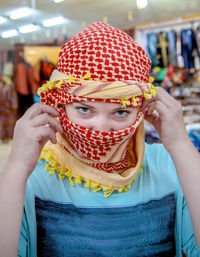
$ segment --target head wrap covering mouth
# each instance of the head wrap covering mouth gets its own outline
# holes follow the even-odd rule
[[[82,101],[86,102],[91,101],[122,104],[122,108],[128,106],[138,108],[142,105],[143,98],[150,98],[155,95],[157,89],[151,84],[152,80],[149,76],[149,71],[151,66],[151,62],[143,49],[130,37],[124,32],[105,23],[94,23],[65,44],[62,48],[59,57],[57,70],[54,70],[49,81],[39,89],[42,103],[49,105],[57,109],[60,113],[60,122],[66,135],[61,138],[61,143],[64,147],[64,141],[68,140],[68,144],[75,145],[80,155],[82,155],[86,158],[103,163],[112,163],[121,161],[126,155],[127,147],[131,138],[143,119],[143,114],[139,111],[136,120],[132,126],[116,133],[122,133],[123,137],[121,137],[120,141],[114,140],[114,135],[108,134],[106,137],[104,132],[95,131],[98,144],[94,145],[92,141],[94,132],[86,129],[82,130],[78,124],[74,124],[68,120],[66,114],[60,106],[60,104],[68,104],[74,102]],[[109,147],[105,147],[103,140],[114,143]],[[131,133],[123,133],[128,130]]]
[[[115,131],[114,134],[105,132],[91,131],[69,121],[65,113],[59,106],[59,104],[68,104],[76,101],[93,101],[111,103],[117,103],[124,107],[128,106],[136,108],[141,107],[143,99],[149,99],[156,94],[157,88],[152,85],[153,80],[149,75],[151,62],[144,50],[129,36],[124,32],[105,23],[98,22],[90,25],[75,37],[69,41],[63,46],[59,55],[57,70],[54,71],[49,81],[38,90],[43,104],[49,105],[57,109],[60,113],[60,121],[64,131],[63,135],[57,134],[58,144],[54,145],[48,143],[45,149],[44,158],[48,158],[49,153],[53,154],[55,163],[50,163],[53,167],[49,170],[55,170],[57,166],[60,167],[60,176],[62,180],[65,173],[72,185],[73,179],[86,181],[85,186],[97,191],[101,189],[105,191],[109,188],[107,196],[115,190],[121,191],[127,191],[131,183],[135,180],[138,173],[140,172],[144,153],[144,137],[143,114],[139,111],[135,123],[131,126],[120,131]],[[81,152],[80,156],[77,152]]]

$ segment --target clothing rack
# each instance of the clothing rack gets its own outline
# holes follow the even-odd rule
[[[179,18],[175,20],[172,20],[160,23],[155,23],[140,25],[135,27],[136,30],[140,30],[142,32],[150,30],[150,31],[154,30],[158,30],[158,31],[162,29],[166,29],[170,27],[170,28],[180,26],[186,26],[188,28],[189,25],[192,29],[195,24],[198,25],[196,26],[200,25],[200,15],[197,16],[188,18],[187,17]]]

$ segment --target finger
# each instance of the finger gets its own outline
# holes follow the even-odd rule
[[[50,106],[43,104],[35,104],[29,108],[24,115],[25,118],[30,119],[31,119],[35,117],[40,114],[45,113],[46,113],[53,117],[58,117],[60,115],[58,111],[54,108]]]
[[[155,102],[155,97],[152,97],[152,98],[144,101],[142,106],[141,110],[145,110],[148,106],[150,103]]]
[[[61,124],[54,118],[50,116],[46,113],[45,113],[38,115],[39,116],[33,118],[31,121],[32,126],[36,127],[41,126],[47,125],[48,123],[51,127],[55,128],[55,130],[61,133],[63,132],[63,130]]]
[[[142,107],[142,109],[143,111],[148,110],[151,103],[155,102],[160,101],[164,104],[169,108],[173,108],[173,110],[175,106],[179,107],[178,106],[179,103],[171,96],[162,88],[160,87],[158,90],[158,91],[155,97],[154,97],[149,100],[145,101]]]
[[[177,103],[177,101],[168,93],[163,88],[159,88],[158,92],[155,97],[155,101],[159,100],[159,101],[163,102],[166,106],[170,108],[174,108],[174,107]]]
[[[154,125],[156,120],[158,117],[154,114],[151,115],[145,114],[144,119],[148,121],[149,122]]]
[[[42,148],[43,148],[45,144],[46,144],[49,139],[48,137],[46,138],[45,138],[41,140],[41,144]]]
[[[151,105],[150,103],[146,112],[148,116],[149,115],[153,114],[153,112],[155,109],[155,107],[157,103],[156,102],[152,102]]]
[[[56,134],[55,130],[51,127],[38,127],[40,128],[36,128],[36,133],[37,141],[41,143],[45,143],[44,142],[45,139],[49,140],[54,144],[56,144],[57,143]]]
[[[158,113],[161,119],[165,119],[168,115],[170,111],[168,107],[162,102],[160,101],[156,101],[154,105],[154,108],[151,109],[151,115],[155,109]]]
[[[144,112],[146,116],[149,115],[147,116],[152,116],[152,115],[157,117],[161,115],[163,116],[164,114],[165,116],[168,115],[169,111],[169,108],[164,104],[160,101],[157,100],[157,101],[150,104],[149,105],[145,112]]]

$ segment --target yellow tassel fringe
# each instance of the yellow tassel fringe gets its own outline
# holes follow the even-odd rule
[[[143,95],[146,100],[147,98],[147,100],[152,98],[152,96],[156,97],[155,96],[158,90],[158,87],[153,86],[152,81],[153,83],[154,79],[153,77],[150,77],[148,82],[149,88],[149,92],[151,93],[143,92]]]
[[[40,95],[41,93],[42,92],[50,90],[54,88],[61,88],[62,85],[64,81],[62,80],[64,79],[62,79],[58,81],[52,80],[54,81],[49,81],[41,87],[38,89],[37,94]],[[75,79],[72,75],[66,80],[68,80],[72,83],[75,83],[76,81],[76,77]],[[91,78],[91,76],[88,72],[88,74],[85,74],[82,79],[85,80],[87,80]]]
[[[49,81],[41,87],[38,89],[37,94],[40,95],[41,93],[42,92],[53,89],[54,88],[61,88],[61,87],[63,83],[63,79],[62,79],[58,81],[53,80],[55,81]]]
[[[61,87],[64,82],[64,80],[62,79],[58,81],[52,80],[54,81],[49,81],[41,87],[38,90],[37,94],[40,95],[41,93],[42,92],[50,90],[54,88],[61,88]],[[149,92],[143,92],[143,95],[145,99],[151,99],[151,97],[156,95],[158,88],[158,87],[153,86],[152,81],[153,83],[154,79],[153,77],[150,77],[148,82],[148,86]],[[122,108],[126,108],[127,105],[130,105],[130,101],[126,99],[122,98],[120,99],[122,106]],[[75,83],[76,81],[76,77],[75,79],[72,75],[65,79],[71,82],[71,83]],[[137,102],[140,100],[135,97],[137,96],[132,96],[133,105],[136,106],[137,106]],[[91,75],[88,73],[83,76],[82,80],[87,80],[91,79]],[[104,79],[100,80],[103,81],[107,81]]]
[[[126,99],[121,98],[120,100],[122,105],[122,108],[126,108],[126,105],[130,105],[130,101]]]
[[[69,80],[71,83],[75,83],[76,80],[75,79],[72,75],[71,77],[70,75]]]
[[[143,93],[144,98],[148,100],[149,99],[151,99],[152,95],[153,94],[149,94],[144,92]]]
[[[86,74],[83,76],[83,80],[87,80],[91,78],[91,76],[88,72],[88,74]]]
[[[119,192],[127,192],[131,188],[131,184],[135,181],[136,181],[136,176],[131,183],[125,186],[115,189],[111,186],[104,186],[99,183],[101,182],[96,182],[89,180],[88,178],[86,182],[83,177],[81,177],[79,173],[76,177],[72,174],[72,169],[66,169],[63,164],[62,166],[61,166],[58,161],[54,159],[53,155],[49,153],[48,152],[48,155],[46,150],[42,150],[42,154],[43,153],[47,154],[47,157],[40,156],[39,160],[40,159],[46,160],[48,162],[45,168],[49,173],[49,174],[54,175],[56,170],[58,171],[58,178],[61,180],[68,178],[68,179],[72,187],[76,184],[80,184],[85,183],[84,186],[85,187],[92,190],[94,192],[96,192],[102,190],[104,191],[104,197],[108,197],[109,196],[116,190]],[[142,172],[142,168],[140,168],[138,174]],[[143,162],[141,167],[144,165]]]
[[[137,102],[140,100],[134,96],[132,96],[133,106],[137,106]]]
[[[149,77],[149,79],[148,83],[152,83],[154,80],[154,78],[153,77]]]

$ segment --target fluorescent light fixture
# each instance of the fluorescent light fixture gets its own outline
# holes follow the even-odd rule
[[[34,31],[39,30],[40,27],[36,25],[32,24],[28,24],[28,25],[23,26],[19,28],[20,33],[29,33]]]
[[[148,0],[137,0],[136,3],[138,9],[145,8],[147,6],[148,2]]]
[[[18,30],[13,29],[11,30],[9,30],[2,33],[1,36],[3,38],[7,38],[14,37],[20,34],[16,31]]]
[[[48,27],[59,25],[65,23],[66,23],[67,19],[63,18],[65,17],[60,16],[50,19],[45,20],[42,22],[43,26]]]
[[[0,17],[0,24],[2,24],[8,21],[9,20],[1,16]]]
[[[54,0],[55,3],[59,3],[65,1],[63,0]]]
[[[27,7],[22,8],[18,9],[10,14],[10,19],[15,20],[22,18],[29,15],[33,12],[33,10]]]

